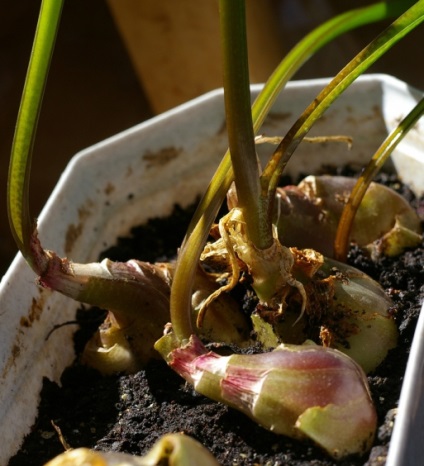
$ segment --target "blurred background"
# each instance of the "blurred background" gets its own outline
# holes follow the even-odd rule
[[[101,0],[67,0],[65,5],[35,142],[31,187],[31,212],[37,216],[69,159],[80,150],[168,109],[221,85],[221,73],[217,0]],[[0,278],[4,273],[17,252],[9,231],[6,209],[6,189],[8,162],[16,118],[41,0],[20,0],[16,2],[0,1]],[[336,13],[372,3],[368,0],[247,0],[247,9],[251,79],[255,83],[264,81],[287,51],[307,32]],[[307,63],[297,75],[297,79],[332,76],[385,25],[380,24],[367,27],[339,39],[336,44],[330,44]],[[369,71],[391,74],[418,88],[424,89],[422,70],[419,66],[424,36],[424,27],[413,33]]]

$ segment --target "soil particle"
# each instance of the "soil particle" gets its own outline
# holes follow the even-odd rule
[[[382,284],[395,303],[394,315],[400,331],[399,344],[368,379],[379,418],[379,427],[372,450],[363,457],[352,457],[335,462],[309,443],[295,441],[264,430],[242,414],[198,394],[160,360],[150,362],[145,369],[133,375],[103,377],[77,362],[63,373],[60,387],[45,379],[38,418],[32,432],[26,439],[21,451],[10,461],[9,466],[31,465],[39,466],[63,451],[63,447],[52,425],[51,420],[59,427],[65,440],[74,448],[83,446],[101,450],[121,451],[138,455],[144,455],[161,435],[171,432],[183,432],[197,439],[211,451],[222,465],[317,466],[380,466],[385,464],[404,372],[409,350],[424,294],[424,243],[419,248],[406,252],[397,258],[383,258],[373,263],[359,248],[353,247],[349,254],[348,262],[364,271]],[[120,240],[114,249],[107,251],[107,255],[123,260],[137,256],[150,260],[145,254],[153,249],[153,244],[144,237],[147,230],[153,231],[153,242],[167,245],[166,256],[180,244],[186,224],[177,232],[156,219],[145,228],[135,229],[133,237]],[[80,352],[85,330],[97,327],[96,319],[102,319],[103,315],[99,310],[92,309],[81,313],[87,323],[77,335],[76,352]],[[424,201],[414,199],[412,194],[395,179],[386,179],[387,184],[394,184],[414,205],[419,211],[423,211]],[[158,240],[156,233],[159,229],[173,232],[172,238]],[[177,215],[187,221],[191,214],[177,209]],[[124,254],[117,250],[123,245]],[[136,234],[145,239],[135,239]]]

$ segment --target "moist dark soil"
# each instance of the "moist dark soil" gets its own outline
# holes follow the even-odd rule
[[[240,413],[198,394],[160,360],[150,362],[144,369],[133,375],[103,377],[93,370],[80,364],[78,356],[88,335],[96,328],[104,317],[104,312],[97,309],[81,309],[77,315],[81,327],[75,337],[76,359],[74,365],[64,371],[60,386],[46,379],[44,383],[38,417],[30,435],[26,438],[21,450],[10,462],[8,466],[41,465],[65,450],[55,426],[60,430],[64,439],[73,448],[84,446],[98,450],[120,451],[140,455],[145,454],[159,437],[169,432],[182,432],[195,438],[208,448],[222,465],[240,465],[341,466],[384,465],[394,422],[406,363],[421,304],[424,299],[424,241],[419,248],[405,252],[398,258],[383,258],[373,263],[358,247],[352,247],[347,261],[380,282],[395,304],[395,317],[400,336],[398,346],[368,378],[372,395],[378,413],[379,425],[372,451],[361,457],[352,457],[336,462],[309,443],[301,443],[266,431]],[[105,252],[111,259],[125,260],[133,258],[151,261],[164,259],[174,254],[180,243],[192,212],[176,207],[173,219],[154,219],[145,226],[134,229],[130,237],[120,239],[115,247]],[[392,176],[383,176],[379,179],[404,194],[424,219],[424,200],[415,199],[412,193]],[[178,227],[173,226],[174,217],[178,218]]]

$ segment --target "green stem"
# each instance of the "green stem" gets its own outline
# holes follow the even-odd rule
[[[200,255],[218,211],[234,178],[229,150],[227,151],[218,167],[206,192],[201,200],[188,229],[187,234],[179,254],[178,263],[171,291],[171,319],[176,337],[185,341],[193,332],[190,313],[191,285]],[[316,28],[295,46],[282,61],[266,83],[256,99],[252,107],[252,113],[254,132],[258,132],[265,118],[281,90],[300,67],[315,53],[329,42],[342,34],[360,26],[398,16],[412,1],[399,0],[392,2],[380,2],[366,7],[349,11],[333,18]]]
[[[258,249],[264,249],[270,247],[272,243],[271,221],[267,221],[259,204],[260,185],[259,180],[259,170],[255,146],[252,120],[250,87],[248,63],[246,24],[245,15],[245,0],[219,0],[220,11],[223,63],[223,78],[227,128],[231,160],[234,172],[238,199],[238,206],[243,212],[248,238]]]
[[[394,130],[389,135],[378,149],[358,179],[342,212],[337,229],[334,246],[334,257],[340,261],[346,261],[349,244],[349,237],[352,227],[355,215],[370,184],[373,179],[396,147],[402,140],[406,136],[408,132],[424,113],[424,97],[418,103]]]
[[[28,262],[33,266],[30,247],[30,239],[34,228],[32,219],[29,212],[29,185],[32,149],[44,91],[59,23],[63,4],[63,0],[43,0],[41,6],[35,37],[17,121],[12,148],[8,182],[8,212],[11,231],[17,245]]]

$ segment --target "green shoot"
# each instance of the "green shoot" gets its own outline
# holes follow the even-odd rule
[[[240,208],[245,218],[248,237],[258,249],[264,249],[270,246],[272,242],[271,226],[263,216],[263,211],[258,204],[260,199],[259,170],[254,141],[250,96],[250,86],[247,53],[247,45],[245,11],[245,0],[236,0],[232,1],[220,0],[220,7],[224,78],[224,90],[226,117],[232,166],[234,171]]]
[[[346,261],[349,243],[349,237],[352,227],[355,215],[368,188],[372,180],[381,168],[395,148],[407,134],[409,130],[418,120],[424,113],[424,97],[388,136],[376,152],[358,179],[342,212],[336,234],[334,246],[334,255],[337,260],[342,261]]]
[[[32,151],[40,109],[61,14],[63,4],[63,0],[43,0],[40,11],[38,23],[26,79],[13,142],[8,181],[8,212],[11,230],[18,247],[31,266],[36,268],[31,252],[30,241],[34,228],[33,221],[29,212],[29,185]]]

